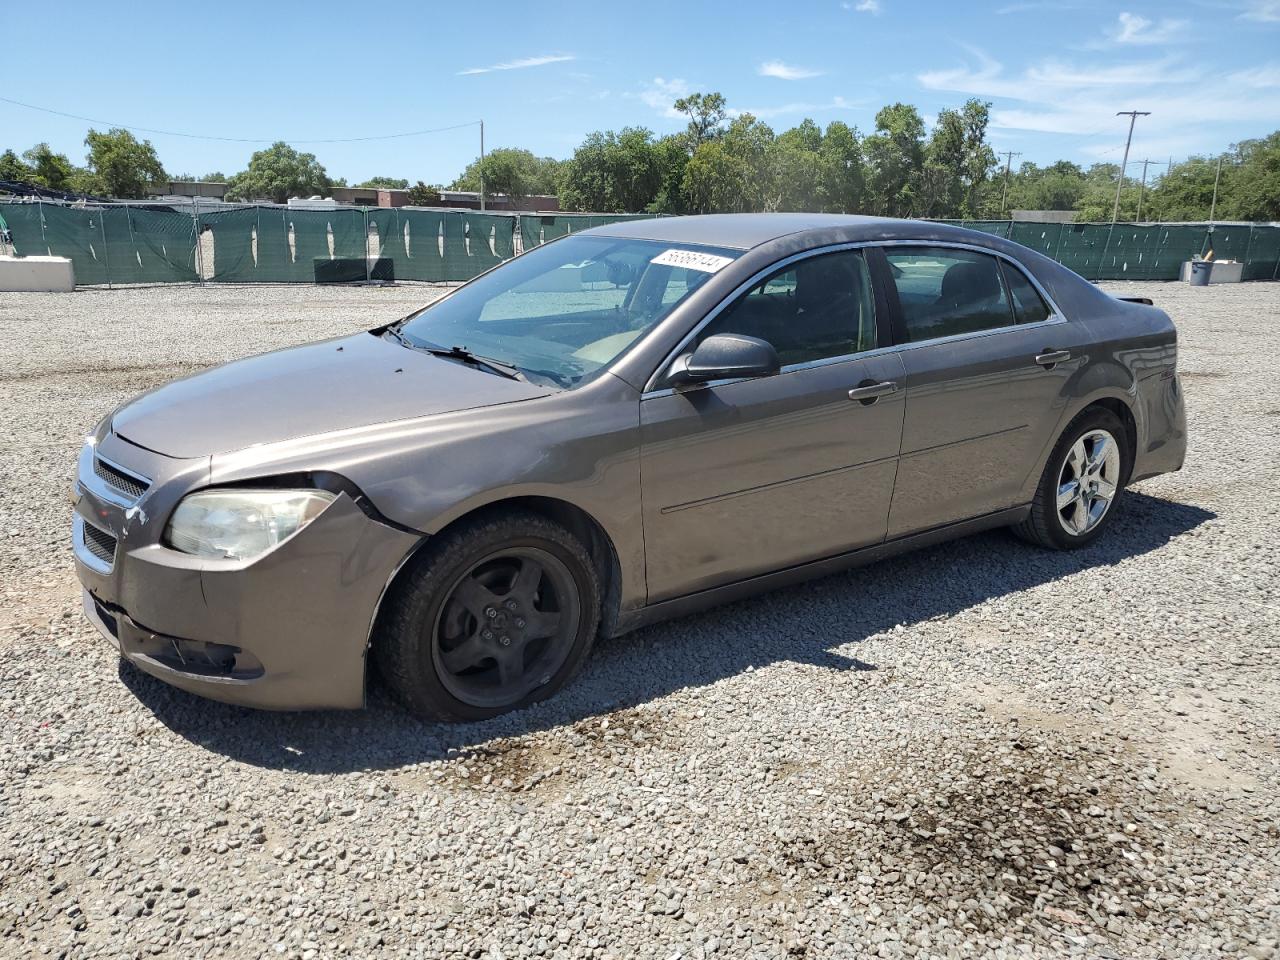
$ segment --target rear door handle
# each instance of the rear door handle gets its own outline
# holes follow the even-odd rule
[[[865,382],[848,391],[848,398],[853,401],[857,401],[865,405],[869,405],[875,402],[879,397],[896,392],[898,383],[889,381],[881,382]]]
[[[1065,362],[1071,358],[1071,351],[1063,350],[1052,350],[1035,356],[1035,363],[1048,369],[1059,363]]]

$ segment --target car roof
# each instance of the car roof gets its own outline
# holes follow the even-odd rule
[[[844,228],[848,241],[886,239],[895,236],[927,238],[940,226],[924,222],[855,215],[808,213],[746,213],[664,217],[621,221],[583,231],[581,234],[717,246],[746,250],[777,239],[803,232]]]

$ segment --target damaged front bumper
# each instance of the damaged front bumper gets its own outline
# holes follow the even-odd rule
[[[176,687],[217,700],[266,709],[358,708],[364,704],[366,650],[379,602],[395,571],[421,540],[419,534],[389,526],[365,512],[353,497],[343,492],[305,528],[275,548],[248,561],[202,559],[161,545],[166,520],[183,495],[208,484],[208,461],[167,459],[108,433],[82,451],[74,495],[73,540],[77,575],[84,587],[84,615],[136,667]]]

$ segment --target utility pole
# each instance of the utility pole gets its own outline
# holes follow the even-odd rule
[[[1145,193],[1145,187],[1148,165],[1155,162],[1145,158],[1141,163],[1143,164],[1143,170],[1139,197],[1135,222],[1141,222],[1141,215],[1142,205]]]
[[[1006,156],[1006,166],[1002,196],[1001,214],[1003,217],[1006,207],[1008,182],[1010,174],[1012,156],[1021,156],[1021,152],[1006,151],[998,154]]]
[[[480,138],[480,158],[479,177],[480,185],[479,208],[482,213],[486,210],[486,204],[484,174],[485,148],[484,143],[484,122],[482,118],[479,122]]]
[[[1113,208],[1112,225],[1118,220],[1118,211],[1121,194],[1134,127],[1137,116],[1150,116],[1150,111],[1132,111],[1120,111],[1116,113],[1117,116],[1128,115],[1131,119],[1122,163],[1119,174],[1115,202]]]
[[[1216,216],[1216,202],[1218,193],[1220,177],[1222,166],[1222,158],[1220,154],[1218,159],[1212,200],[1210,221],[1211,225],[1215,222]]]

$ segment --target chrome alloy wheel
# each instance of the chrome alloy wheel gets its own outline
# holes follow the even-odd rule
[[[1120,481],[1121,457],[1116,438],[1105,429],[1093,429],[1082,435],[1069,449],[1060,471],[1056,504],[1059,521],[1066,532],[1075,536],[1082,536],[1095,528],[1106,514],[1118,490]]]
[[[565,564],[546,550],[529,546],[505,548],[476,564],[454,583],[435,623],[432,652],[441,681],[450,694],[465,703],[477,706],[504,706],[515,703],[549,680],[564,665],[578,632],[580,603],[577,585]]]

